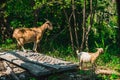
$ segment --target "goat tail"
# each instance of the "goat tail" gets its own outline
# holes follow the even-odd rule
[[[79,52],[81,53],[77,54],[78,55],[79,65],[79,67],[81,63],[80,59],[81,61],[81,54],[83,53]]]
[[[15,38],[15,34],[14,31],[12,37]]]

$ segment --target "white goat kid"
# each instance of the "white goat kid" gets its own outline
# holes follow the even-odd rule
[[[13,35],[13,39],[14,37],[17,41],[18,46],[22,47],[22,49],[25,53],[26,51],[24,47],[23,48],[24,44],[32,42],[34,42],[33,51],[37,52],[37,46],[41,39],[42,39],[43,33],[44,33],[46,29],[52,30],[53,29],[52,24],[50,21],[46,21],[43,25],[39,27],[29,28],[18,28],[14,30]]]
[[[82,68],[83,63],[88,62],[92,63],[92,67],[94,65],[95,61],[100,54],[103,53],[103,48],[97,48],[97,52],[93,53],[85,52],[79,52],[79,50],[76,51],[77,54],[79,58],[79,62],[80,68],[81,70]]]

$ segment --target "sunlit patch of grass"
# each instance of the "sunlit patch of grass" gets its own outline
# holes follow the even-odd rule
[[[98,66],[104,66],[111,69],[116,70],[120,70],[120,58],[117,56],[106,53],[102,55],[98,58],[97,62],[96,60]]]
[[[36,78],[32,77],[31,76],[29,80],[38,80]]]
[[[114,74],[108,75],[104,75],[101,74],[97,76],[102,78],[102,80],[119,80],[120,77],[118,75]]]
[[[16,44],[4,44],[0,45],[1,50],[12,50],[16,49]]]
[[[78,62],[78,58],[73,55],[69,55],[71,56],[66,56],[65,59],[66,61],[70,61],[75,63]]]
[[[67,47],[61,46],[58,48],[56,48],[51,51],[46,52],[48,51],[44,52],[44,53],[50,56],[60,59],[67,61],[73,62],[77,62],[78,60],[78,59],[76,55],[72,50],[73,49],[69,46]]]
[[[109,63],[106,64],[107,66],[113,68],[111,69],[120,70],[120,58],[119,58],[116,56],[112,56],[111,55],[112,59]]]
[[[75,57],[75,56],[71,54],[67,55],[65,55],[56,50],[52,52],[48,51],[50,52],[47,53],[46,54],[55,58],[61,59],[67,61],[74,62],[74,63],[78,61],[77,57]]]

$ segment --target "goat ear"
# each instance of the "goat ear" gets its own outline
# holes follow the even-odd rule
[[[95,48],[98,50],[100,48]]]
[[[46,24],[50,25],[50,21],[46,21]]]
[[[44,18],[46,22],[49,21],[48,19]]]
[[[102,48],[101,50],[102,54],[104,51]]]
[[[80,53],[79,52],[79,50],[76,50],[76,54]]]
[[[100,48],[100,53],[103,53],[104,52],[102,48]]]

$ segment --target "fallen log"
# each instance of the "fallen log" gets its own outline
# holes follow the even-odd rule
[[[40,65],[41,66],[48,68],[57,69],[57,70],[65,68],[63,69],[67,68],[66,69],[74,68],[78,67],[76,65],[70,62],[65,61],[51,57],[43,54],[38,53],[34,53],[30,51],[30,53],[29,51],[27,55],[26,53],[20,51],[16,51],[12,52],[14,51],[9,51],[8,54],[11,54],[15,56],[20,58],[25,61],[28,62]]]
[[[108,70],[98,69],[94,72],[97,74],[102,74],[109,75],[114,74],[120,76],[120,73],[116,71],[112,70]]]
[[[92,70],[94,72],[92,73],[99,74],[111,75],[114,74],[120,76],[120,73],[116,71],[103,66],[99,66],[95,69],[89,68],[91,69],[87,68],[85,68],[81,70],[87,71]]]
[[[20,67],[28,71],[35,76],[39,76],[48,75],[54,73],[60,72],[73,70],[77,69],[77,65],[70,62],[65,61],[58,59],[45,55],[37,53],[34,54],[33,52],[26,53],[19,51],[20,52],[16,51],[16,52],[9,51],[7,52],[0,52],[0,58],[2,58],[2,59],[7,61]]]
[[[10,62],[24,69],[29,71],[29,72],[35,76],[39,76],[47,74],[50,74],[50,71],[47,69],[43,67],[39,66],[38,65],[27,62],[26,62],[15,56],[10,54],[4,53],[2,54],[1,52],[0,57],[1,58],[6,61]]]

